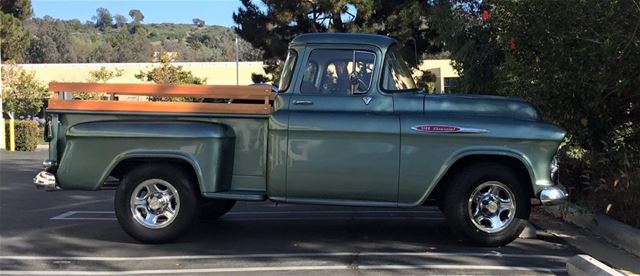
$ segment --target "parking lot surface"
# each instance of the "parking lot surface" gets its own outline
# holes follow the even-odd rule
[[[215,221],[201,221],[184,237],[170,244],[149,245],[136,242],[120,229],[113,212],[113,191],[82,192],[78,191],[46,192],[35,190],[31,183],[33,177],[41,168],[41,161],[47,157],[45,150],[32,153],[0,152],[0,274],[101,275],[188,274],[192,275],[216,273],[290,275],[306,274],[311,275],[395,274],[500,274],[509,275],[566,274],[565,261],[580,251],[539,230],[537,239],[519,239],[505,247],[495,248],[480,248],[467,245],[457,240],[451,233],[441,213],[434,206],[407,210],[276,204],[272,202],[238,203],[230,213]]]

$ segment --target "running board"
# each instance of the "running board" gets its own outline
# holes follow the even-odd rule
[[[224,191],[226,192],[207,193],[203,193],[204,197],[215,199],[228,199],[232,200],[251,201],[264,201],[267,199],[267,195],[265,193],[257,191]]]

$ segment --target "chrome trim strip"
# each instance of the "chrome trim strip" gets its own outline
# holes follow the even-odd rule
[[[418,132],[427,133],[432,133],[455,134],[475,134],[486,133],[490,132],[487,129],[473,128],[455,126],[445,125],[418,125],[411,127],[411,129]]]

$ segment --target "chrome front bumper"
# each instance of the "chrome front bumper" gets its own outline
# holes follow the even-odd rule
[[[547,187],[540,191],[538,197],[542,205],[556,205],[564,202],[568,198],[568,194],[564,186],[559,184],[553,186]]]
[[[33,180],[34,184],[38,190],[55,191],[60,189],[61,188],[56,185],[56,178],[54,174],[50,172],[44,171],[39,172]]]

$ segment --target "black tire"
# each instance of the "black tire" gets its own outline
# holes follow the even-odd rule
[[[201,209],[200,216],[201,219],[210,220],[214,220],[219,218],[226,214],[226,213],[232,209],[236,202],[235,200],[215,199],[205,199],[202,203],[200,209]]]
[[[139,166],[124,176],[123,180],[116,193],[114,203],[116,216],[122,228],[133,238],[144,243],[165,243],[176,239],[190,229],[198,215],[198,194],[196,188],[197,183],[192,176],[179,167],[168,164],[148,164]],[[160,228],[153,229],[143,225],[143,223],[136,220],[134,212],[131,207],[131,203],[133,193],[138,185],[150,180],[159,180],[167,182],[174,187],[179,199],[179,207],[175,213],[174,218],[166,225]],[[175,204],[172,198],[171,204]]]
[[[505,245],[516,239],[522,231],[525,226],[530,214],[530,198],[525,188],[527,184],[515,174],[512,170],[505,166],[499,164],[489,163],[473,165],[459,172],[452,180],[443,198],[442,207],[451,229],[455,233],[464,241],[468,241],[480,246],[487,246],[492,247]],[[496,227],[497,232],[490,233],[485,230],[480,229],[481,226],[476,226],[472,220],[469,210],[474,208],[470,208],[470,198],[472,193],[484,183],[495,183],[496,181],[502,184],[511,191],[516,203],[514,215],[510,222],[505,224],[504,228]]]

